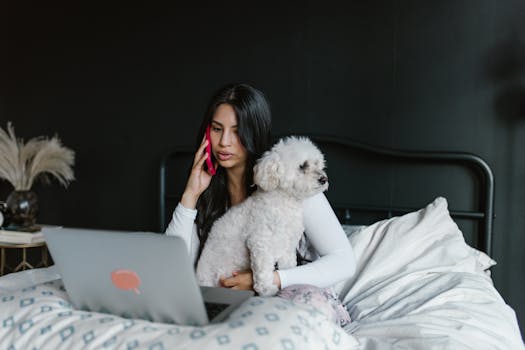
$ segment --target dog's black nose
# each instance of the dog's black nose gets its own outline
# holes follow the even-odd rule
[[[321,176],[318,180],[318,182],[322,185],[323,185],[328,182],[328,178],[325,176]]]

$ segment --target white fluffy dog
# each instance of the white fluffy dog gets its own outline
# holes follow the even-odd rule
[[[276,268],[284,269],[296,266],[296,248],[304,230],[302,208],[303,200],[328,188],[328,180],[324,170],[325,162],[323,154],[308,138],[291,136],[281,140],[260,158],[254,168],[254,182],[258,187],[256,191],[242,203],[231,208],[213,224],[197,267],[197,278],[200,285],[207,286],[219,286],[219,277],[230,277],[233,271],[242,271],[250,268],[253,272],[254,288],[259,295],[268,296],[273,295],[279,290],[273,283],[273,273]]]

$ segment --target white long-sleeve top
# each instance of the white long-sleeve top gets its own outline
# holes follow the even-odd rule
[[[303,204],[303,218],[306,236],[319,257],[310,263],[292,268],[278,270],[282,288],[296,284],[308,284],[323,288],[330,286],[353,275],[355,271],[355,257],[351,246],[334,212],[324,194],[320,193],[305,200]],[[195,264],[200,244],[197,232],[197,227],[194,222],[197,215],[197,209],[188,209],[179,203],[174,211],[172,219],[166,230],[165,234],[181,237],[185,242],[190,256]]]

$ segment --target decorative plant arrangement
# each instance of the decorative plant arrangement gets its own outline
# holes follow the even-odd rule
[[[0,178],[8,181],[14,188],[6,202],[6,219],[12,228],[30,231],[38,230],[35,226],[38,203],[36,195],[31,189],[37,179],[48,181],[50,176],[55,177],[66,189],[74,177],[72,167],[74,163],[74,151],[63,146],[57,136],[51,138],[43,137],[38,137],[31,139],[25,143],[23,139],[17,139],[12,125],[9,121],[6,132],[0,126]]]

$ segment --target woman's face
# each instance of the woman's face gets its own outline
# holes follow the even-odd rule
[[[241,143],[238,133],[237,117],[232,106],[228,104],[220,104],[216,110],[211,122],[211,132],[210,132],[212,152],[219,164],[221,166],[228,170],[238,169],[243,171],[244,169],[248,154],[246,149]]]

